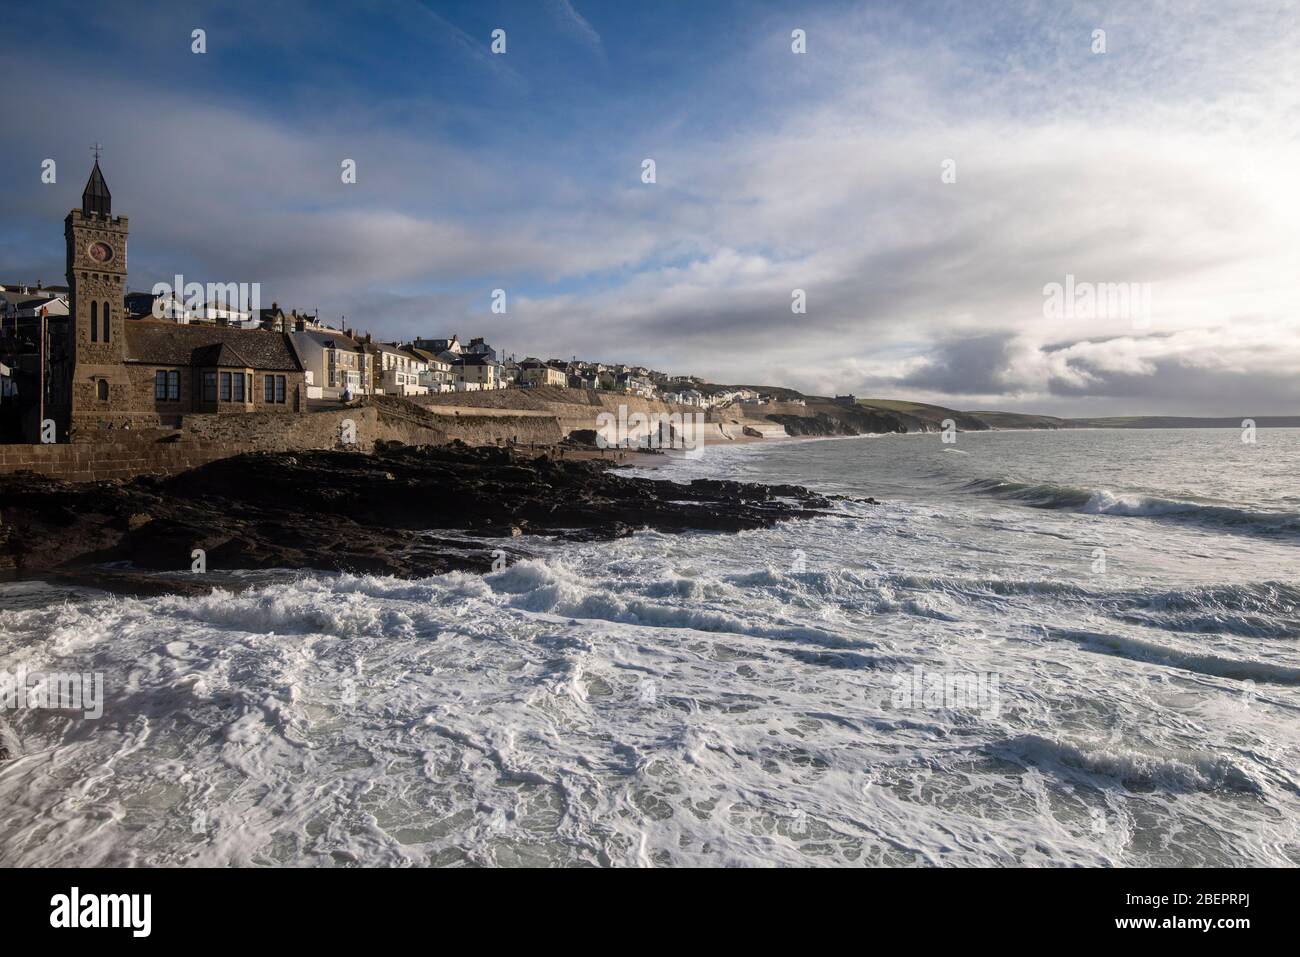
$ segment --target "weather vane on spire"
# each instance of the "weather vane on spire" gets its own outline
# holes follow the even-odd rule
[[[91,148],[94,153],[95,158],[96,163],[100,157],[101,152],[103,148],[102,144],[98,143],[93,144]]]

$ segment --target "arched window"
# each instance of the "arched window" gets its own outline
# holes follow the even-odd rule
[[[90,336],[91,342],[98,342],[98,302],[92,301],[91,305],[90,328]]]
[[[111,328],[110,317],[110,305],[108,301],[103,302],[102,321],[103,342],[108,343],[110,340],[110,332]]]
[[[107,401],[109,396],[109,387],[106,379],[99,379],[97,382],[97,393],[99,401]]]

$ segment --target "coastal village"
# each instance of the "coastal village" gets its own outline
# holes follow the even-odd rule
[[[170,293],[132,291],[127,282],[128,217],[113,214],[111,194],[97,156],[80,202],[65,218],[66,284],[4,283],[0,294],[0,443],[95,443],[127,431],[184,430],[190,417],[244,413],[298,414],[338,408],[375,396],[395,397],[431,406],[463,401],[466,394],[504,390],[582,390],[661,403],[666,407],[692,411],[770,403],[774,397],[746,388],[718,388],[694,376],[679,376],[621,363],[508,355],[481,336],[464,340],[454,332],[404,341],[384,341],[341,320],[329,323],[316,312],[247,302],[234,284],[202,303],[185,297],[180,289]]]

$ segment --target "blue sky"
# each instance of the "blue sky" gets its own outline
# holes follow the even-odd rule
[[[1059,413],[1296,414],[1300,197],[1292,172],[1300,166],[1300,14],[1293,3],[778,3],[759,0],[295,3],[256,4],[49,4],[9,14],[0,47],[8,72],[0,94],[13,136],[0,157],[0,272],[4,281],[63,282],[62,216],[78,199],[96,140],[118,212],[131,216],[130,287],[144,289],[179,272],[188,280],[262,283],[263,296],[388,337],[480,334],[511,352],[635,361],[724,380]],[[1150,314],[1047,316],[1044,288],[1071,275],[1082,283],[1138,283],[1150,290]],[[507,290],[507,314],[488,312],[493,288]],[[58,182],[40,183],[40,162],[57,160]],[[342,159],[357,161],[357,183],[340,182]],[[191,53],[192,29],[206,30],[207,54]],[[794,28],[807,31],[807,54],[790,51]],[[790,312],[794,288],[806,290],[807,314]],[[494,28],[506,30],[506,54],[489,51]],[[640,182],[643,159],[655,159],[657,183]],[[1095,51],[1094,30],[1105,29],[1106,52]],[[956,182],[940,179],[951,159]]]

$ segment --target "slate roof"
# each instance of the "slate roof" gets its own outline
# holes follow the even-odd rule
[[[16,299],[12,298],[8,300],[19,309],[26,309],[35,308],[63,298],[62,296],[56,295],[42,295],[44,296]]]
[[[201,346],[194,349],[191,355],[191,364],[196,367],[250,368],[255,366],[228,343],[215,343],[209,345]]]
[[[363,343],[340,331],[327,328],[309,328],[293,334],[299,336],[304,336],[313,340],[323,347],[334,347],[341,350],[356,352],[364,352]]]
[[[427,350],[413,347],[407,350],[423,361],[433,364],[435,363],[441,366],[449,366],[452,364],[447,360]]]
[[[216,326],[195,326],[150,319],[130,320],[125,325],[126,362],[181,366],[218,365],[269,371],[299,372],[302,367],[285,334],[261,330]]]
[[[431,343],[432,347],[430,351],[440,354],[450,350],[453,343],[460,345],[456,335],[449,339],[439,339],[423,340]]]
[[[495,360],[486,355],[472,353],[459,355],[450,363],[454,365],[487,366],[495,366],[500,364]]]

